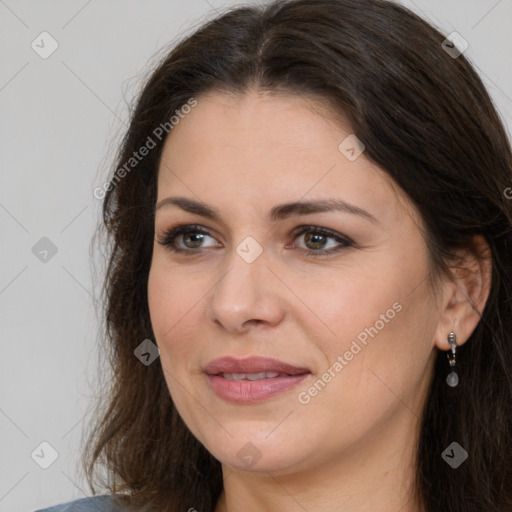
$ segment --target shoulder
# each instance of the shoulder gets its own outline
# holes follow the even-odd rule
[[[114,496],[103,495],[101,496],[87,497],[52,506],[37,510],[34,512],[122,512],[122,510],[114,501]]]

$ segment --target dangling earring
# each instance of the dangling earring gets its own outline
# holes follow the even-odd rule
[[[451,387],[454,387],[458,385],[459,379],[457,374],[454,370],[456,363],[456,346],[457,348],[456,339],[456,334],[452,331],[448,336],[448,341],[450,345],[451,349],[451,353],[448,353],[447,355],[449,362],[449,364],[452,370],[449,374],[446,379],[447,384]]]

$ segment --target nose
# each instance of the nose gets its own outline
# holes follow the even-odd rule
[[[281,322],[285,313],[283,294],[284,290],[282,283],[275,276],[275,272],[271,271],[264,251],[257,259],[250,263],[244,260],[234,249],[228,264],[228,268],[215,287],[208,304],[208,315],[210,319],[232,333],[240,333],[245,331],[252,325],[259,325],[276,326]]]

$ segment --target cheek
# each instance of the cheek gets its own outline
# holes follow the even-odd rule
[[[191,405],[189,402],[190,392],[185,391],[189,386],[187,379],[188,363],[192,357],[194,344],[189,342],[186,330],[188,315],[193,314],[191,310],[198,299],[189,287],[180,286],[179,280],[177,271],[171,271],[157,261],[153,261],[148,278],[148,303],[152,328],[159,351],[163,374],[170,394],[177,408],[181,411],[188,411]]]
[[[388,267],[386,273],[372,273],[348,277],[338,286],[331,285],[323,288],[324,294],[318,294],[318,283],[311,284],[310,300],[323,322],[323,326],[310,314],[308,333],[319,333],[311,338],[324,355],[325,367],[319,369],[318,379],[313,387],[303,388],[302,403],[309,401],[319,418],[325,414],[337,416],[355,428],[366,423],[369,417],[377,417],[401,404],[402,399],[415,410],[427,379],[426,371],[431,361],[434,336],[438,320],[439,313],[424,279],[421,265],[415,266],[394,268]]]
[[[377,293],[373,290],[371,307],[365,302],[360,303],[360,309],[354,305],[339,315],[337,324],[333,324],[337,335],[331,337],[323,336],[318,345],[329,362],[329,366],[321,370],[317,381],[309,388],[301,389],[305,394],[301,395],[301,403],[310,402],[305,406],[312,409],[308,415],[316,419],[319,428],[329,422],[338,435],[342,432],[349,437],[357,432],[362,432],[378,425],[391,414],[401,412],[419,415],[423,395],[431,375],[427,371],[432,360],[433,339],[437,323],[435,308],[429,308],[429,294],[426,288],[408,297],[399,291]]]
[[[298,296],[303,297],[310,309],[302,317],[303,326],[310,334],[316,331],[316,338],[323,347],[324,352],[329,355],[330,360],[350,349],[352,341],[358,340],[363,343],[378,333],[388,331],[391,324],[398,322],[403,308],[404,294],[401,290],[404,282],[409,282],[408,278],[400,277],[389,268],[383,266],[374,269],[367,266],[364,270],[351,268],[347,271],[340,272],[338,279],[333,279],[332,275],[312,276],[302,284],[298,282],[294,284],[294,290]]]
[[[148,303],[152,324],[155,332],[155,336],[163,341],[175,331],[183,327],[186,323],[188,313],[193,315],[193,309],[198,303],[206,290],[202,288],[206,286],[205,279],[201,280],[199,274],[194,275],[186,274],[180,266],[170,263],[170,257],[160,248],[155,248],[148,278]]]
[[[202,294],[194,286],[190,286],[190,280],[185,287],[180,282],[179,272],[174,269],[169,269],[164,265],[159,263],[158,259],[152,263],[148,279],[148,301],[151,323],[155,337],[155,341],[160,348],[163,367],[169,367],[171,363],[181,359],[181,352],[191,344],[183,342],[187,339],[186,329],[189,324],[187,320],[189,316],[194,314],[194,307],[201,307],[197,303]]]

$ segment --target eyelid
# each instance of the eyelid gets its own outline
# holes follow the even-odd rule
[[[207,228],[197,224],[179,224],[164,230],[156,239],[159,244],[176,252],[182,252],[197,253],[199,250],[189,249],[179,249],[172,246],[172,244],[177,237],[184,234],[192,233],[203,234],[215,239],[209,232]]]
[[[331,255],[339,252],[339,251],[356,245],[350,238],[330,229],[319,226],[311,225],[300,225],[293,230],[290,234],[294,240],[305,233],[311,232],[315,234],[319,234],[335,240],[340,246],[328,249],[311,249],[296,247],[299,252],[304,253],[308,256],[318,256]],[[208,236],[215,239],[215,237],[210,234],[209,229],[197,224],[178,224],[167,229],[159,236],[157,236],[157,242],[161,245],[176,253],[188,253],[188,255],[200,254],[202,249],[207,249],[211,247],[200,247],[196,249],[183,249],[174,247],[173,243],[176,238],[182,235],[190,233],[201,234]]]
[[[347,248],[356,246],[356,244],[348,237],[330,229],[319,226],[309,225],[300,225],[291,232],[291,236],[293,236],[294,242],[297,238],[305,233],[311,232],[315,234],[319,234],[325,236],[325,237],[334,239],[339,245],[337,247],[328,249],[319,249],[315,250],[313,249],[295,248],[300,252],[305,253],[306,256],[316,257],[334,255]]]

